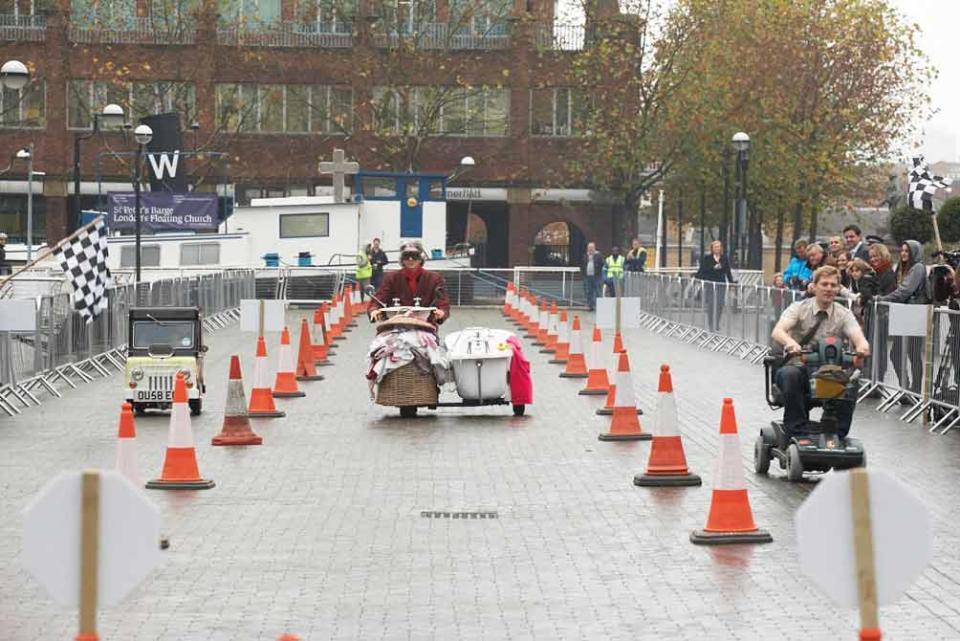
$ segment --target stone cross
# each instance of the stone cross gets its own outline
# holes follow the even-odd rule
[[[333,174],[334,202],[344,202],[344,178],[346,174],[356,174],[359,170],[359,164],[356,162],[349,162],[345,161],[345,155],[343,150],[335,148],[333,151],[333,161],[329,162],[323,161],[319,163],[319,172]]]

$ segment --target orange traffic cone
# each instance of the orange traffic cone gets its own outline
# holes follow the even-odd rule
[[[636,486],[701,486],[701,478],[688,470],[681,436],[679,432],[677,411],[669,365],[663,364],[660,369],[660,375],[658,389],[658,412],[646,472],[633,478]]]
[[[295,370],[296,366],[291,346],[288,328],[284,327],[281,336],[281,341],[278,360],[278,367],[272,394],[276,398],[283,398],[302,397],[306,394],[298,388]]]
[[[570,333],[568,319],[566,310],[560,310],[559,314],[557,339],[555,345],[554,358],[548,361],[553,364],[565,364],[569,358],[570,342]]]
[[[243,385],[239,356],[233,354],[231,358],[223,425],[221,432],[212,438],[212,445],[216,446],[225,445],[262,445],[262,437],[253,432],[250,424]]]
[[[615,333],[612,352],[608,356],[608,377],[611,382],[604,406],[596,410],[596,414],[606,416],[612,415],[616,402],[616,379],[617,369],[619,365],[619,354],[624,351],[621,334],[619,331]],[[642,415],[643,411],[637,407],[637,414]]]
[[[585,387],[578,393],[581,395],[607,395],[610,384],[606,369],[606,364],[602,352],[602,339],[600,330],[595,324],[593,332],[587,382]]]
[[[145,484],[147,489],[210,489],[216,484],[212,481],[200,477],[192,433],[192,429],[185,382],[182,373],[178,372],[175,380],[167,450],[161,477]]]
[[[559,337],[559,315],[557,302],[552,302],[548,318],[548,327],[545,335],[544,348],[540,350],[543,353],[555,353],[557,348],[557,344]]]
[[[509,318],[512,312],[512,298],[514,291],[513,282],[508,282],[506,286],[503,306],[501,311],[504,316]]]
[[[334,337],[335,313],[333,303],[329,304],[325,302],[321,304],[321,309],[323,313],[323,320],[324,340],[327,350],[327,356],[334,356],[337,347],[334,341]]]
[[[584,358],[580,322],[578,315],[574,315],[573,324],[570,339],[569,355],[564,372],[560,373],[560,377],[569,378],[587,378],[588,375]]]
[[[628,355],[625,351],[619,354],[619,359],[616,384],[617,384],[616,404],[613,409],[609,432],[599,434],[598,439],[606,441],[641,440],[648,440],[652,437],[649,433],[643,432],[637,415],[637,411],[634,388],[630,371]]]
[[[118,433],[116,456],[116,469],[136,486],[140,486],[142,482],[138,469],[136,443],[136,435],[133,411],[131,403],[124,403],[121,410]]]
[[[732,399],[726,397],[723,402],[720,426],[720,455],[716,471],[710,511],[705,528],[691,532],[690,541],[696,544],[756,543],[771,542],[772,538],[768,532],[758,529],[754,522],[745,482],[740,450],[740,444],[734,408]]]
[[[525,335],[526,338],[530,338],[535,340],[539,331],[539,311],[536,297],[531,295],[530,302],[531,303],[528,315],[528,320],[526,324],[527,332]]]
[[[329,359],[328,348],[326,342],[326,335],[324,313],[325,303],[314,310],[313,319],[313,334],[311,338],[311,343],[313,351],[313,356],[315,367],[332,365]]]
[[[289,633],[285,633],[278,638],[277,641],[301,641],[301,637],[295,634]]]
[[[252,389],[248,411],[250,417],[268,418],[285,416],[285,412],[277,409],[273,397],[269,380],[270,376],[264,337],[259,335],[257,343],[254,378],[254,385]]]
[[[310,336],[308,322],[305,317],[301,322],[300,336],[296,370],[296,379],[302,381],[323,380],[323,376],[318,374],[315,367],[315,354],[313,346],[310,341]]]
[[[536,338],[533,343],[534,345],[543,346],[547,345],[547,336],[549,328],[550,316],[549,307],[546,300],[542,300],[538,318],[539,327],[536,333]]]

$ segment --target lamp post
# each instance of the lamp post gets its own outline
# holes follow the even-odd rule
[[[736,215],[735,222],[738,256],[738,266],[744,265],[744,261],[746,245],[746,195],[748,156],[750,143],[750,137],[745,132],[737,132],[732,139],[732,144],[736,154]]]
[[[139,283],[141,279],[141,207],[140,203],[141,161],[144,146],[152,140],[152,130],[147,124],[141,124],[134,129],[134,136],[137,144],[134,167],[134,180],[133,185],[134,189],[135,221],[135,282]]]
[[[73,231],[78,227],[81,216],[81,175],[80,171],[81,151],[81,142],[90,139],[101,131],[101,121],[105,129],[122,126],[124,121],[124,113],[121,106],[114,104],[108,104],[103,108],[102,112],[93,114],[93,124],[92,129],[89,133],[76,135],[74,142],[73,175],[74,179],[74,204],[71,220],[68,224],[68,231]]]
[[[730,255],[733,256],[736,250],[735,243],[731,242],[728,246],[729,221],[728,208],[730,202],[729,195],[729,170],[730,148],[728,144],[724,144],[722,151],[723,202],[721,209],[721,222],[719,232],[721,242],[725,248],[729,248]]]
[[[32,260],[33,230],[33,192],[32,187],[33,173],[33,156],[34,144],[31,142],[26,146],[19,150],[16,155],[17,159],[26,160],[28,169],[27,174],[28,189],[27,210],[26,253],[26,261],[28,265]]]
[[[476,167],[476,160],[471,156],[463,156],[460,161],[458,167],[448,180],[448,183]],[[465,245],[469,245],[470,233],[470,217],[472,206],[472,195],[468,188],[467,192],[468,200],[465,220],[464,241]]]

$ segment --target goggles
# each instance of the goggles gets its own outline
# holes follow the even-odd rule
[[[422,258],[420,253],[416,251],[405,251],[401,253],[401,259],[404,260],[410,259],[419,260]]]

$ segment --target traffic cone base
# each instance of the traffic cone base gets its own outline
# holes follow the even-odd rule
[[[642,487],[666,487],[689,486],[702,486],[702,480],[699,476],[691,473],[677,475],[662,475],[640,474],[635,475],[634,480],[634,485]]]
[[[304,391],[298,390],[299,391],[279,392],[273,391],[271,395],[275,398],[292,398],[305,397],[306,395]]]
[[[605,416],[612,416],[613,412],[613,407],[601,407],[596,410],[596,415]],[[643,415],[643,409],[637,408],[635,413],[639,416]]]
[[[297,375],[295,380],[302,381],[317,381],[324,380],[324,376],[319,374],[315,374],[311,375]]]
[[[766,531],[758,529],[752,532],[743,532],[739,533],[733,532],[708,532],[704,530],[697,530],[692,532],[690,536],[690,541],[695,544],[708,545],[733,544],[756,543],[768,543],[773,541],[772,536]]]
[[[603,389],[585,388],[578,392],[579,395],[594,396],[607,395],[607,390]],[[589,375],[587,377],[589,380]]]
[[[212,440],[212,445],[217,446],[250,445],[258,445],[262,444],[262,437],[251,432],[247,434],[237,433],[239,434],[228,434],[215,436]]]
[[[585,379],[588,377],[588,373],[567,372],[560,372],[559,376],[562,378],[568,378]]]
[[[640,440],[642,441],[649,440],[653,437],[649,433],[642,432],[634,434],[626,434],[602,433],[598,435],[598,439],[602,441],[629,441]]]
[[[548,360],[548,363],[553,364],[557,364],[564,365],[568,362],[568,358],[555,358]]]

